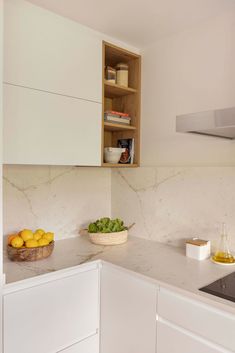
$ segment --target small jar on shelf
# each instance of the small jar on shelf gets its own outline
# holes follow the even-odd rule
[[[129,69],[128,64],[124,63],[120,63],[116,65],[117,78],[116,80],[118,85],[119,85],[123,86],[128,87],[128,71]]]
[[[107,82],[115,84],[116,82],[116,69],[115,69],[110,66],[106,66],[105,71],[105,79]]]

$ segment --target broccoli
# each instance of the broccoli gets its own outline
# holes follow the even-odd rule
[[[121,226],[125,223],[120,219],[116,218],[118,219],[115,219],[115,222]]]
[[[111,218],[105,217],[103,218],[101,218],[100,221],[103,225],[107,225],[109,223],[110,219]]]
[[[124,230],[127,229],[124,225],[124,222],[120,219],[117,218],[112,220],[111,219],[107,217],[103,217],[95,222],[96,223],[91,223],[88,228],[88,231],[91,233],[106,233],[119,232]]]
[[[88,229],[89,233],[97,233],[97,227],[95,223],[90,223]]]

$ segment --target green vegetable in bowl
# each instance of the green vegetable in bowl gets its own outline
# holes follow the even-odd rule
[[[88,229],[89,233],[96,233],[97,232],[97,228],[96,223],[90,223]]]
[[[128,228],[124,226],[124,222],[120,219],[113,219],[113,220],[107,217],[104,217],[100,219],[93,223],[90,223],[88,227],[88,232],[91,233],[108,233],[119,232],[123,231],[127,229]]]

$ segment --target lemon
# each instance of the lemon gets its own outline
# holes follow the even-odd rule
[[[15,236],[11,241],[11,243],[12,247],[17,248],[18,248],[22,247],[24,243],[23,239],[19,236]]]
[[[48,233],[43,234],[42,238],[43,236],[43,239],[49,240],[47,241],[50,242],[54,240],[54,233],[50,232],[46,232]]]
[[[38,229],[34,232],[37,233],[41,234],[41,236],[46,232],[42,229]]]
[[[42,238],[42,235],[37,231],[36,231],[33,236],[33,239],[38,241],[38,240]]]
[[[33,239],[33,235],[34,235],[32,231],[33,230],[25,229],[21,231],[20,235],[22,239],[26,242],[28,240]]]
[[[47,239],[43,238],[42,238],[38,240],[38,245],[41,246],[45,246],[49,244],[49,241]]]
[[[7,239],[7,244],[10,245],[12,240],[17,236],[19,235],[17,234],[12,234],[8,236]]]
[[[37,241],[38,240],[32,239],[28,239],[30,240],[27,240],[25,244],[27,249],[28,248],[38,247],[39,245]]]

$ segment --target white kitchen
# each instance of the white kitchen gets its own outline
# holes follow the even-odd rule
[[[1,177],[0,254],[1,301],[0,312],[0,353],[235,353],[235,70],[235,0],[179,0],[115,1],[99,0],[0,0],[0,125],[1,129],[0,168]]]

